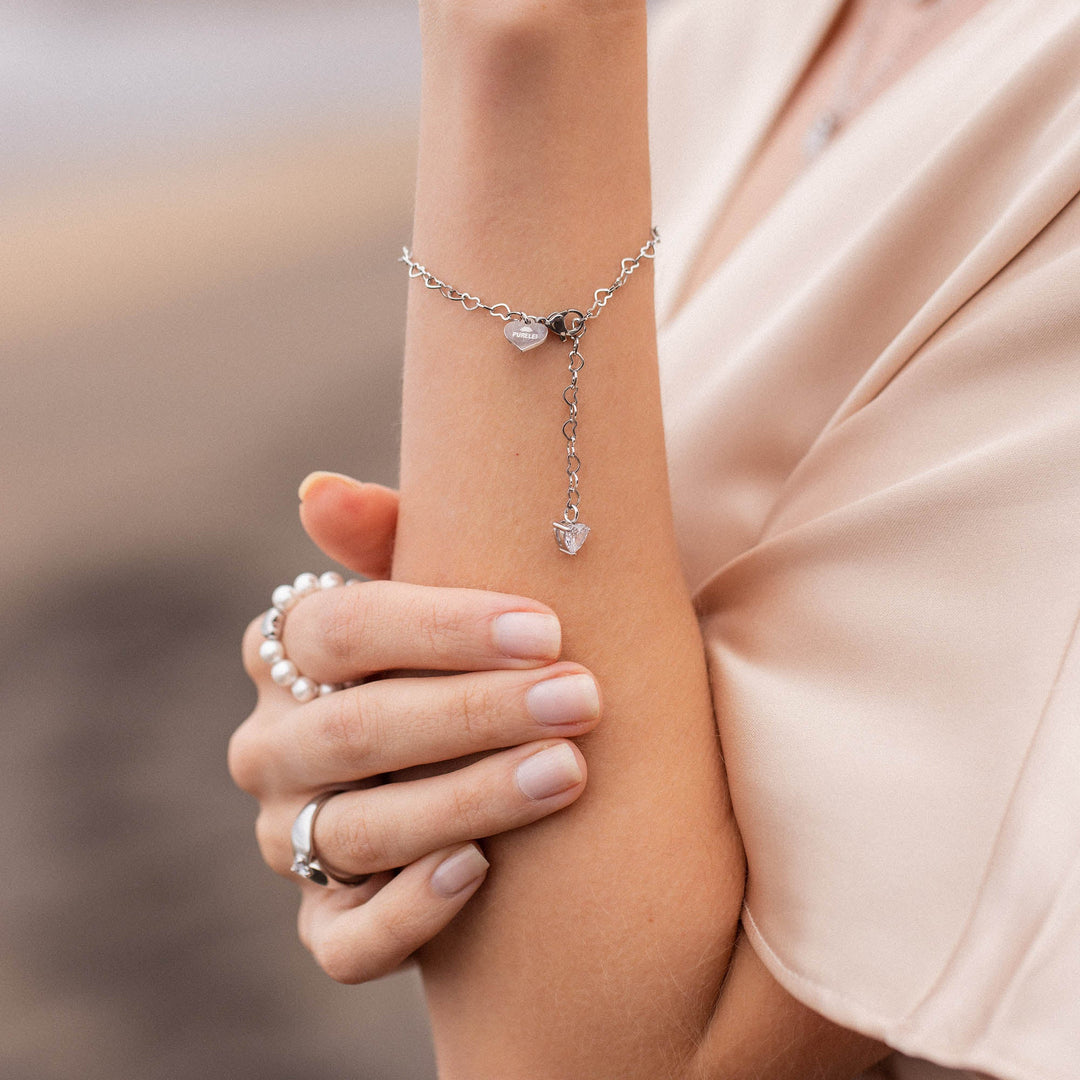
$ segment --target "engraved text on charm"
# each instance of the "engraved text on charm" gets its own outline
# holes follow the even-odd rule
[[[584,544],[590,532],[590,527],[580,522],[572,522],[564,520],[560,522],[553,522],[554,533],[557,545],[562,552],[571,555],[576,554]]]
[[[543,323],[520,320],[511,320],[506,323],[504,330],[505,337],[521,351],[526,352],[541,345],[548,336],[548,328]]]

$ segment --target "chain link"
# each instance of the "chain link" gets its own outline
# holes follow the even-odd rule
[[[580,478],[581,460],[577,452],[579,393],[579,375],[586,363],[580,351],[580,343],[590,320],[596,318],[644,260],[653,260],[660,237],[657,229],[653,226],[648,240],[635,256],[622,259],[618,276],[607,288],[597,289],[593,295],[593,302],[587,309],[567,308],[545,316],[533,315],[511,308],[505,303],[490,304],[471,294],[456,289],[442,280],[415,259],[408,247],[403,247],[400,261],[408,267],[409,278],[421,279],[425,287],[462,306],[469,311],[482,310],[504,322],[516,321],[542,324],[566,342],[568,338],[571,343],[568,366],[569,382],[562,395],[568,409],[568,415],[561,428],[566,442],[566,472],[568,484],[563,523],[555,523],[557,538],[561,527],[578,526],[580,500]],[[584,540],[584,535],[574,546],[566,547],[560,540],[560,548],[573,554]]]
[[[609,287],[595,290],[592,305],[587,309],[567,308],[545,316],[535,315],[511,308],[505,303],[490,304],[471,294],[459,291],[438,277],[415,259],[407,246],[403,248],[399,261],[407,265],[409,278],[421,279],[426,288],[438,292],[446,299],[459,303],[468,311],[481,310],[505,322],[518,321],[543,324],[563,338],[578,338],[584,333],[588,321],[596,317],[644,260],[653,260],[660,237],[658,230],[653,226],[649,239],[634,256],[622,259],[620,273]],[[565,319],[569,316],[576,316],[574,323],[566,324]]]
[[[563,422],[562,430],[566,443],[568,489],[563,521],[568,524],[577,523],[580,503],[580,480],[579,476],[581,461],[577,454],[578,408],[578,377],[585,364],[579,348],[580,336],[574,338],[569,358],[570,381],[563,394],[563,398],[568,407],[569,412],[567,420]]]

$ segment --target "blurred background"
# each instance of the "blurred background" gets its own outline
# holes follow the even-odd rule
[[[303,570],[329,568],[298,527],[296,487],[307,471],[324,467],[391,484],[395,480],[405,276],[395,260],[409,234],[419,62],[414,0],[69,0],[2,0],[0,18],[0,549],[3,607],[0,634],[3,868],[0,872],[0,1075],[7,1080],[254,1078],[261,1080],[423,1080],[435,1075],[415,977],[405,973],[370,987],[342,988],[325,979],[295,939],[295,891],[261,866],[251,834],[255,804],[231,788],[225,769],[226,739],[254,702],[237,660],[242,626],[267,605],[271,587]]]

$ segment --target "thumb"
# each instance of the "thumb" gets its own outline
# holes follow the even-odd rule
[[[398,507],[398,492],[380,485],[365,483],[336,473],[316,472],[306,477],[299,489],[301,522],[308,535],[325,554],[350,569],[371,578],[389,577],[395,538]]]

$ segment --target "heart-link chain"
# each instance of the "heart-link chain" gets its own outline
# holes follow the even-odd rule
[[[579,376],[585,362],[580,350],[580,343],[590,320],[596,318],[644,260],[653,260],[660,237],[654,226],[648,239],[635,256],[622,259],[619,274],[609,287],[595,290],[592,303],[587,309],[565,308],[545,316],[532,315],[503,303],[489,304],[477,296],[459,290],[442,280],[415,259],[408,247],[403,247],[400,261],[408,267],[409,277],[420,279],[426,287],[469,311],[482,310],[506,323],[520,323],[521,327],[506,327],[506,336],[521,352],[539,346],[549,330],[571,344],[568,369],[571,377],[562,395],[569,411],[561,429],[566,442],[568,490],[562,521],[552,522],[558,548],[566,554],[576,554],[589,534],[590,528],[579,521],[581,460],[577,451],[579,391]],[[542,338],[526,330],[531,323],[545,327]]]

